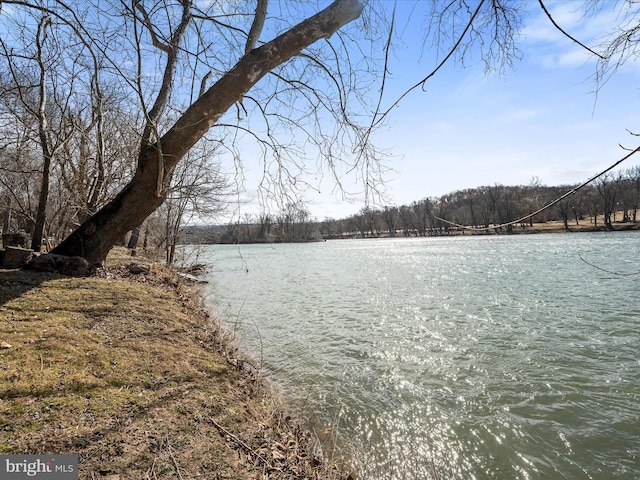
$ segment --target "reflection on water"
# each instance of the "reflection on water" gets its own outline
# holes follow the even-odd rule
[[[580,261],[578,254],[611,270],[638,270],[640,237],[636,233],[367,240],[285,245],[210,246],[200,256],[214,267],[209,275],[212,306],[225,318],[241,321],[244,346],[255,353],[322,431],[328,427],[358,451],[356,462],[361,477],[395,479],[445,478],[450,479],[637,479],[640,475],[640,278],[609,275]]]

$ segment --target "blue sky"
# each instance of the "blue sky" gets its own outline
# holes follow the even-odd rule
[[[555,29],[532,0],[518,44],[523,60],[515,60],[514,67],[499,74],[486,74],[480,60],[466,62],[464,66],[451,62],[427,83],[426,91],[417,89],[395,107],[384,126],[371,139],[394,154],[386,163],[392,170],[386,176],[386,205],[401,205],[430,196],[439,196],[455,190],[499,183],[507,185],[529,184],[534,178],[547,185],[573,184],[580,183],[612,164],[625,154],[618,144],[635,148],[640,139],[631,136],[626,130],[640,131],[640,63],[627,62],[595,95],[593,78],[595,63],[585,51]],[[413,12],[409,21],[407,15],[414,2],[399,0],[398,19],[406,47],[397,50],[390,63],[391,78],[387,92],[387,106],[404,90],[428,74],[437,63],[430,49],[422,50],[421,33],[422,19]],[[572,35],[591,46],[615,23],[615,11],[605,11],[596,16],[584,18],[577,8],[582,2],[576,1],[550,2],[546,4],[557,22]],[[309,191],[303,196],[313,216],[320,220],[326,217],[341,218],[357,212],[365,205],[362,195],[351,202],[330,193],[333,185],[325,179],[319,193]],[[347,178],[344,186],[356,193],[361,186]],[[627,161],[622,168],[640,164],[638,158]],[[242,205],[241,212],[255,212],[250,205]],[[247,189],[252,192],[251,176],[249,172]],[[254,197],[248,192],[243,199],[250,202]]]

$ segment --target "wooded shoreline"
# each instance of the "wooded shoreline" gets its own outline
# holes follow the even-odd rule
[[[232,235],[221,233],[222,226],[185,227],[180,240],[181,244],[253,244],[318,242],[334,240],[392,238],[446,237],[451,236],[475,236],[527,234],[561,233],[599,232],[640,230],[640,222],[624,221],[612,222],[609,226],[601,222],[595,225],[587,222],[565,224],[561,221],[549,221],[551,222],[516,224],[508,226],[493,225],[488,227],[466,227],[450,225],[426,231],[422,233],[415,231],[410,232],[396,231],[391,233],[387,231],[364,232],[360,231],[344,232],[334,235],[316,233],[296,240],[283,240],[275,236],[264,237],[247,235]],[[244,226],[243,229],[252,228],[252,226]]]

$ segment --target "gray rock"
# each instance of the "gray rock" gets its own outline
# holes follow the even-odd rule
[[[58,272],[65,275],[74,276],[87,276],[91,274],[93,270],[90,264],[84,258],[76,256],[67,256],[52,254],[41,254],[34,257],[29,264],[28,267],[34,270],[50,272]]]
[[[93,270],[92,266],[84,258],[77,256],[73,256],[69,257],[65,257],[61,267],[60,272],[65,275],[76,276],[86,276],[90,275]]]
[[[134,274],[140,274],[142,273],[147,274],[150,272],[151,266],[148,264],[136,262],[132,262],[127,267],[129,271],[130,272]]]
[[[9,269],[17,268],[21,268],[28,264],[33,256],[33,251],[29,249],[21,248],[22,247],[7,246],[5,250],[2,261],[2,267]]]
[[[29,263],[28,267],[34,270],[48,272],[56,272],[56,263],[52,255],[46,254],[41,255],[35,255]]]

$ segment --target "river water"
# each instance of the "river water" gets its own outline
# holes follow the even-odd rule
[[[211,306],[240,337],[241,343],[312,421],[320,437],[337,440],[341,450],[348,451],[358,479],[640,479],[640,275],[618,275],[590,266],[579,258],[616,273],[640,271],[640,234],[631,232],[330,241],[321,243],[198,247],[199,261],[210,264],[208,292]]]

